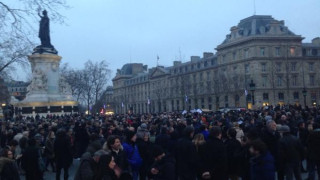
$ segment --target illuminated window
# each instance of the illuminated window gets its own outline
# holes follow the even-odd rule
[[[295,49],[296,48],[292,47],[290,49],[290,55],[293,56],[295,55]]]

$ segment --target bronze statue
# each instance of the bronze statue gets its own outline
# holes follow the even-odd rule
[[[47,11],[45,9],[42,13],[43,15],[42,17],[39,13],[40,19],[41,17],[40,24],[39,33],[39,37],[41,41],[41,45],[44,47],[52,47],[51,43],[50,42],[50,36],[49,23],[49,19],[47,15]]]
[[[39,12],[38,14],[41,19],[40,21],[39,36],[41,43],[41,45],[36,47],[33,52],[33,54],[38,53],[42,54],[43,53],[48,53],[55,54],[59,53],[57,51],[51,43],[50,40],[50,35],[49,20],[46,9],[45,11],[44,9],[43,13],[42,11],[43,16],[39,15],[41,14]]]

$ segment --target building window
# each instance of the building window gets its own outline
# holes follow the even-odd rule
[[[310,83],[309,81],[310,85],[310,86],[314,86],[315,84],[315,76],[313,75],[309,75],[309,79]]]
[[[280,63],[276,63],[276,71],[279,72],[281,71],[282,67],[282,63],[278,62]]]
[[[261,70],[262,72],[266,72],[266,63],[261,63]]]
[[[227,101],[228,103],[228,96],[226,96],[224,98],[226,103]]]
[[[284,100],[284,93],[278,93],[278,99],[282,101]]]
[[[299,92],[294,92],[293,94],[293,98],[296,100],[300,99],[299,98]]]
[[[191,70],[194,70],[194,64],[191,65]]]
[[[312,72],[314,71],[314,64],[315,63],[311,62],[309,64],[309,71]]]
[[[267,77],[268,76],[264,75],[262,77],[262,87],[266,87],[267,85]]]
[[[293,75],[292,78],[292,86],[297,86],[297,75]]]
[[[200,63],[197,63],[197,67],[198,69],[202,66],[201,65]]]
[[[282,76],[277,76],[277,86],[282,86]]]
[[[263,99],[264,101],[268,101],[269,100],[269,96],[268,93],[263,93]]]
[[[312,56],[317,56],[318,52],[318,50],[316,49],[312,49],[311,52]]]
[[[265,56],[265,49],[266,48],[262,47],[260,49],[260,56]]]
[[[200,81],[203,80],[203,73],[201,71],[200,76]]]
[[[250,50],[246,49],[244,51],[244,57],[247,58],[249,57],[249,51]]]
[[[201,98],[201,102],[203,105],[204,101],[204,98]]]
[[[208,103],[211,103],[212,102],[212,98],[210,96],[208,99]]]
[[[249,64],[245,64],[245,73],[249,73]]]
[[[225,55],[222,55],[222,60],[224,63],[225,59]]]
[[[296,64],[298,63],[294,62],[292,63],[291,64],[291,71],[296,71]]]
[[[275,50],[275,56],[280,56],[280,47],[276,47]]]
[[[207,67],[208,64],[206,60],[204,63],[204,67]]]
[[[295,56],[295,47],[291,47],[290,50],[290,54],[291,56]]]
[[[236,52],[234,52],[232,53],[233,59],[234,60],[236,60]]]

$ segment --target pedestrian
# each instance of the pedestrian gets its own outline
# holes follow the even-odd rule
[[[0,153],[0,179],[3,180],[20,180],[20,178],[17,166],[16,165],[13,156],[13,152],[9,149],[5,147],[5,149],[4,147]]]
[[[251,180],[275,180],[275,172],[274,159],[271,154],[267,149],[267,148],[266,144],[262,141],[260,140],[256,140],[251,143],[250,148],[250,153],[254,156],[251,158],[250,165],[250,172]]]
[[[286,180],[293,180],[293,176],[294,176],[296,180],[300,180],[302,179],[301,174],[301,166],[300,168],[302,158],[304,153],[303,147],[298,138],[294,136],[290,133],[290,129],[288,125],[283,125],[280,130],[282,132],[283,136],[279,141],[279,151],[278,149],[279,155],[278,154],[279,159],[279,163],[281,163],[280,167],[284,167],[285,177],[286,175]]]
[[[28,146],[24,151],[22,155],[21,164],[22,167],[25,172],[25,174],[26,180],[42,180],[43,178],[43,172],[41,168],[42,159],[40,150],[36,142],[35,138],[31,137],[33,138],[28,139]]]
[[[114,160],[114,159],[111,154],[106,154],[101,156],[98,165],[98,169],[96,177],[95,176],[94,180],[116,180],[119,178],[120,174],[117,174],[115,170],[116,164]]]
[[[142,159],[139,153],[138,148],[136,144],[136,135],[134,131],[132,130],[127,129],[125,133],[126,135],[126,140],[123,144],[124,152],[125,150],[126,154],[129,164],[129,170],[132,175],[133,179],[134,180],[138,180],[139,178],[139,171],[142,164]]]
[[[56,165],[56,180],[60,180],[61,171],[63,168],[64,172],[64,180],[67,180],[69,176],[69,167],[71,166],[73,158],[72,157],[71,143],[70,140],[67,135],[65,130],[62,128],[60,128],[57,132],[56,141],[55,139],[54,146],[54,150]]]
[[[46,159],[46,170],[48,167],[50,163],[51,167],[51,168],[53,172],[56,172],[55,162],[54,145],[55,135],[54,131],[50,130],[52,131],[49,131],[47,139],[46,139],[44,152]]]
[[[194,135],[194,129],[192,126],[188,126],[184,129],[183,133],[183,137],[178,140],[175,151],[176,165],[177,171],[177,175],[180,180],[195,180],[197,176],[197,169],[198,157],[197,153],[196,148],[192,142],[192,139]]]
[[[175,161],[173,157],[166,154],[165,153],[165,152],[161,146],[155,145],[153,148],[153,154],[154,162],[151,166],[149,174],[149,179],[156,180],[175,180],[176,176],[175,175]]]

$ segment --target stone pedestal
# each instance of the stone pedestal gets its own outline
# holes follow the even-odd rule
[[[19,112],[23,115],[33,115],[40,114],[38,115],[57,114],[72,113],[79,110],[77,108],[78,103],[74,101],[71,92],[70,87],[60,75],[59,72],[59,68],[60,62],[62,57],[56,54],[48,53],[43,54],[35,53],[28,57],[32,70],[32,81],[28,87],[28,92],[26,97],[23,101],[19,102],[13,102],[14,106],[19,108]]]

